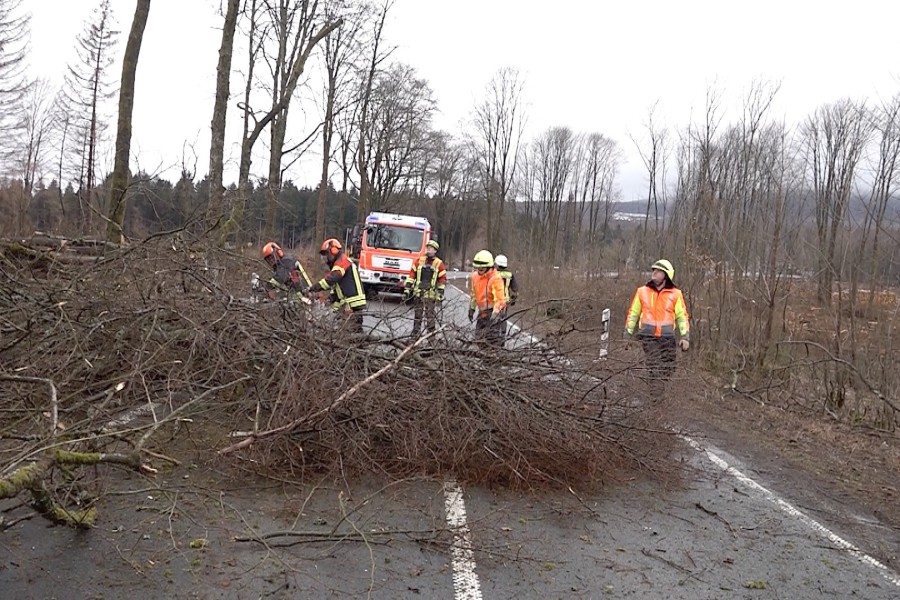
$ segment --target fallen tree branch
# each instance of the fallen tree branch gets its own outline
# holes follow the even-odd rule
[[[784,340],[777,343],[780,344],[798,344],[815,347],[827,355],[828,359],[832,361],[845,366],[852,370],[873,394],[895,412],[900,414],[900,406],[895,404],[873,385],[869,381],[853,363],[839,357],[835,356],[823,345],[812,341],[804,340]]]
[[[49,379],[37,377],[0,374],[0,381],[16,381],[47,384],[50,389],[51,436],[54,436],[59,426],[58,411],[58,396],[57,389],[53,381]]]
[[[357,393],[366,385],[378,379],[398,365],[405,357],[431,337],[445,328],[439,327],[433,331],[423,336],[405,349],[391,362],[353,386],[337,398],[328,406],[308,415],[304,415],[280,427],[260,432],[253,432],[240,442],[219,450],[218,455],[224,455],[240,449],[248,447],[253,444],[255,440],[262,439],[291,431],[303,423],[314,420],[332,411]]]

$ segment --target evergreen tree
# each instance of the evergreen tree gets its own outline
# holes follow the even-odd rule
[[[18,149],[15,143],[23,123],[22,98],[28,87],[25,72],[25,61],[28,48],[30,15],[20,16],[21,0],[0,0],[0,107],[0,160],[4,169],[10,166],[9,161]]]
[[[62,111],[70,117],[68,135],[69,145],[66,149],[69,155],[70,175],[74,180],[79,200],[79,214],[83,233],[92,232],[92,212],[100,209],[95,199],[98,153],[102,135],[109,123],[109,101],[116,93],[115,83],[110,68],[114,60],[113,52],[119,32],[114,28],[115,24],[109,0],[102,0],[78,37],[76,45],[77,61],[68,65],[61,96]]]

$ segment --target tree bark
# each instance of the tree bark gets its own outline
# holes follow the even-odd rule
[[[123,227],[126,204],[125,196],[129,177],[130,144],[132,131],[132,119],[136,73],[143,35],[150,9],[150,0],[137,0],[132,26],[124,54],[119,101],[119,111],[115,157],[107,215],[107,241],[120,243],[124,241]]]
[[[228,0],[217,67],[216,89],[211,127],[211,140],[209,164],[209,200],[207,210],[207,220],[212,223],[224,214],[224,187],[223,182],[225,134],[228,98],[230,93],[230,75],[237,18],[240,0]]]

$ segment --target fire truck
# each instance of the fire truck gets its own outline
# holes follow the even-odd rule
[[[432,237],[432,227],[425,217],[373,212],[367,216],[364,224],[355,226],[347,232],[347,246],[350,251],[350,256],[357,261],[361,280],[367,295],[371,296],[378,292],[401,293],[406,279],[414,263],[425,253],[426,244]]]

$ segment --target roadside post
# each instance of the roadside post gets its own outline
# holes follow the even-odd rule
[[[609,325],[611,313],[609,307],[603,310],[601,317],[601,334],[600,339],[599,360],[604,360],[608,357],[609,341]]]

